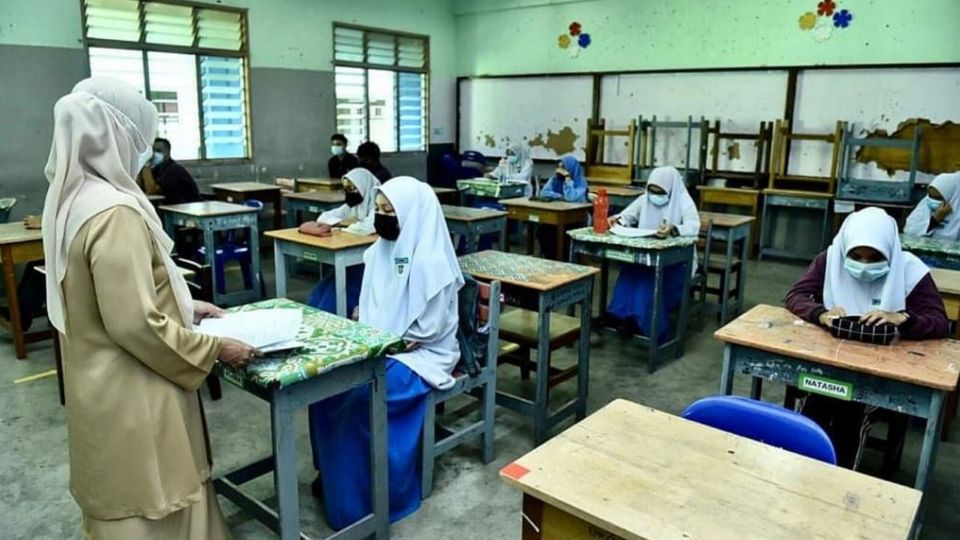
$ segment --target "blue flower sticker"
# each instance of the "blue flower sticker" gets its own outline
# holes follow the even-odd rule
[[[581,33],[578,38],[578,45],[583,48],[588,47],[591,43],[591,36],[587,33]]]
[[[853,14],[845,9],[843,9],[838,12],[834,13],[833,18],[833,23],[835,27],[842,28],[847,28],[850,24],[853,18]]]

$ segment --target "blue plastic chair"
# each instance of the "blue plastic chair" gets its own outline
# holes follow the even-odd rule
[[[481,167],[486,165],[486,157],[481,153],[477,151],[465,151],[462,155],[462,161],[468,161],[475,162],[481,165]]]
[[[223,242],[215,250],[214,280],[217,294],[225,294],[225,267],[228,262],[237,261],[240,266],[245,289],[253,289],[253,279],[251,271],[252,255],[247,244],[237,239],[236,230],[228,230],[225,235]],[[242,202],[245,206],[256,208],[258,213],[263,211],[264,205],[262,201],[252,199]],[[204,262],[206,255],[205,247],[199,247],[198,252],[198,262]],[[263,289],[263,283],[261,283],[261,289]]]
[[[683,418],[703,424],[834,465],[836,464],[836,454],[830,439],[821,427],[805,416],[777,405],[739,396],[717,396],[700,399],[688,406],[682,413]]]

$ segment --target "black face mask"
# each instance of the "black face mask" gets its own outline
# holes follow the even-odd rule
[[[398,216],[376,213],[374,220],[374,228],[379,236],[387,240],[394,241],[398,239],[400,233]]]
[[[347,191],[345,194],[345,203],[350,207],[355,207],[359,205],[363,200],[363,196],[358,192],[351,191]]]

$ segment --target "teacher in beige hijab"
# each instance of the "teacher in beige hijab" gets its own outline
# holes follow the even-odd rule
[[[211,460],[198,390],[217,359],[231,365],[242,365],[254,358],[258,351],[242,343],[194,333],[193,323],[222,312],[212,305],[193,301],[171,258],[172,241],[164,233],[158,216],[133,179],[150,154],[157,124],[157,109],[128,84],[110,78],[91,78],[80,82],[54,105],[54,138],[45,172],[50,183],[42,217],[49,318],[62,337],[70,470],[70,490],[82,511],[85,534],[88,539],[229,539],[211,482]]]

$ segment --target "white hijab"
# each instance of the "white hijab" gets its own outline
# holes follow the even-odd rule
[[[669,201],[666,205],[658,207],[648,200],[649,190],[640,196],[637,227],[643,229],[656,229],[660,227],[665,219],[670,224],[681,224],[685,211],[691,207],[695,207],[695,203],[689,194],[684,183],[682,175],[676,168],[669,166],[655,168],[650,175],[646,185],[655,185],[664,190],[669,197]]]
[[[888,311],[900,311],[906,308],[906,298],[918,283],[929,271],[925,264],[912,254],[902,251],[896,221],[879,208],[869,207],[848,216],[827,252],[824,288],[824,304],[826,308],[842,307],[851,315],[861,315],[876,309]],[[873,282],[864,282],[853,277],[844,267],[844,260],[851,249],[862,246],[871,247],[885,256],[890,265],[890,271],[886,276]]]
[[[945,200],[952,207],[953,212],[947,216],[942,224],[928,235],[935,238],[953,241],[960,241],[960,172],[946,174],[940,174],[934,178],[930,185],[938,190]],[[922,200],[915,208],[908,217],[905,229],[912,234],[925,235],[933,212],[926,204],[926,200]]]
[[[364,253],[365,268],[361,292],[359,309],[361,322],[402,336],[425,311],[429,301],[447,286],[456,283],[458,290],[464,282],[439,201],[430,186],[412,177],[405,176],[392,179],[377,189],[390,201],[398,217],[400,233],[396,242],[380,238]]]
[[[62,283],[68,269],[68,252],[75,235],[90,218],[108,209],[122,205],[132,208],[142,216],[158,249],[162,253],[173,291],[185,326],[191,327],[193,323],[193,304],[188,287],[169,254],[174,244],[164,232],[161,222],[153,206],[135,182],[135,176],[152,153],[152,142],[156,134],[158,119],[156,108],[132,87],[122,81],[105,77],[92,77],[79,82],[70,93],[57,101],[54,110],[54,135],[45,173],[50,184],[45,201],[42,219],[42,232],[46,267],[47,303],[50,321],[57,330],[66,334],[65,310]],[[137,279],[143,276],[118,276],[118,279]]]
[[[362,220],[376,211],[375,197],[376,189],[381,185],[380,180],[367,169],[362,167],[358,167],[353,169],[344,175],[357,189],[363,198],[362,202],[351,210],[355,211],[358,219]]]

